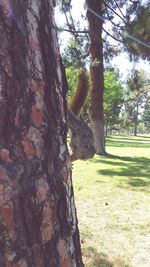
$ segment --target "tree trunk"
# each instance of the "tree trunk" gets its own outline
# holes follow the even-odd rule
[[[105,123],[105,136],[108,137],[108,125],[109,124]]]
[[[91,126],[93,130],[94,139],[96,152],[99,154],[105,154],[105,148],[104,125],[104,120],[103,97],[104,86],[103,65],[103,54],[102,31],[102,5],[103,1],[95,0],[86,0],[87,6],[87,17],[89,25],[90,45],[90,50],[89,48],[91,59],[91,69],[90,67],[92,86],[92,91],[91,114]],[[100,18],[96,15],[92,13],[95,12],[100,15]]]
[[[134,136],[137,136],[137,121],[135,121],[134,126]]]
[[[138,105],[139,107],[138,102],[137,100],[135,115],[134,118],[134,136],[137,136],[137,132],[138,120],[138,107],[139,109]]]
[[[51,0],[26,0],[12,1],[0,0],[0,7],[0,164],[0,267],[83,267],[82,263],[78,228],[74,202],[71,175],[71,164],[66,142],[67,128],[66,120],[67,106],[65,101],[66,97],[66,90],[63,86],[60,57],[54,25],[53,9]]]

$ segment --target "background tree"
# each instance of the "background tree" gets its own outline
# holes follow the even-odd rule
[[[128,52],[132,55],[136,56],[138,59],[140,55],[143,59],[147,59],[150,60],[150,26],[149,28],[150,22],[150,9],[149,2],[147,2],[145,1],[144,5],[139,4],[137,10],[134,15],[134,19],[131,20],[126,26],[126,31],[129,33],[125,36],[127,37],[125,44],[126,42],[126,48]],[[132,9],[128,8],[128,14],[131,14]]]
[[[144,123],[145,128],[148,134],[149,132],[150,134],[150,95],[149,97],[148,95],[147,100],[145,104],[144,111],[142,115],[142,119]]]
[[[66,141],[67,130],[66,117],[67,109],[66,100],[66,89],[63,84],[60,56],[54,26],[52,0],[43,0],[36,2],[32,1],[0,1],[0,8],[0,110],[1,114],[0,119],[0,227],[1,234],[0,245],[0,266],[18,266],[35,267],[83,266],[81,255],[79,237],[73,195],[71,176],[71,166]]]
[[[104,83],[104,79],[103,74],[104,70],[103,63],[103,50],[102,31],[102,27],[103,21],[93,14],[94,11],[95,12],[102,17],[103,3],[103,1],[93,0],[86,0],[87,10],[87,16],[89,28],[90,46],[89,48],[91,60],[90,66],[91,80],[92,91],[91,92],[91,125],[93,132],[96,152],[102,155],[106,153],[105,150],[104,125],[104,116],[103,101]],[[93,12],[91,12],[92,9]]]
[[[131,126],[132,126],[135,137],[137,134],[137,128],[139,119],[139,115],[141,114],[147,100],[148,94],[148,90],[146,89],[144,89],[144,85],[143,81],[145,80],[144,73],[141,72],[137,70],[134,70],[128,78],[127,83],[127,85],[124,91],[124,97],[125,101],[124,106],[125,107],[124,114],[124,122],[126,127]]]

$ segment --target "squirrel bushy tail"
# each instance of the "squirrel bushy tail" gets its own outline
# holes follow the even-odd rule
[[[86,102],[90,92],[90,84],[88,75],[85,69],[81,69],[79,73],[78,78],[76,89],[74,94],[69,104],[69,109],[77,116],[79,115]]]

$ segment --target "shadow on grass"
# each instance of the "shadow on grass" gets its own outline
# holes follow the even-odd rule
[[[137,187],[150,185],[150,181],[148,182],[145,181],[139,178],[133,178],[132,180],[128,181],[129,184],[134,187]]]
[[[150,134],[149,136],[137,135],[137,137],[148,139],[150,140]]]
[[[119,140],[123,140],[123,141],[127,140],[128,141],[137,142],[139,145],[138,140],[139,142],[142,141],[140,142],[144,141],[145,144],[147,141],[150,142],[150,137],[146,136],[148,137],[139,135],[137,137],[133,136],[134,137],[122,136],[108,136],[107,139],[111,140],[111,138],[114,142],[116,140],[117,142],[117,138]]]
[[[134,182],[130,181],[128,182],[133,186],[145,186],[150,185],[150,172],[148,173],[142,172],[138,167],[132,166],[130,167],[120,169],[117,171],[108,169],[102,170],[100,170],[96,171],[100,174],[108,176],[118,176],[131,177],[131,179],[133,178]],[[141,179],[143,178],[147,179],[146,181],[144,180]],[[141,177],[135,179],[133,177]],[[137,182],[140,181],[142,182]]]
[[[105,156],[101,157],[92,159],[91,163],[92,162],[97,163],[103,162],[107,164],[107,163],[111,164],[111,161],[109,159],[115,160],[117,159],[123,162],[118,162],[118,165],[121,164],[119,165],[125,164],[123,163],[127,161],[128,163],[132,162],[134,163],[141,164],[141,163],[145,165],[148,164],[146,165],[150,164],[150,159],[149,159],[145,157],[127,157],[123,156],[123,157],[110,154],[107,153]],[[112,161],[112,165],[113,164],[117,163],[116,161]]]
[[[106,140],[107,146],[120,147],[133,147],[146,148],[150,148],[150,142],[148,143],[147,141],[147,143],[145,142],[141,143],[137,141],[139,140],[131,142],[130,140],[130,142],[126,141],[125,143],[125,140],[120,141],[119,139],[117,142],[117,139],[114,140],[107,138],[107,142]]]
[[[147,158],[143,157],[139,158],[133,157],[122,157],[109,154],[108,153],[105,157],[95,158],[93,159],[93,163],[102,163],[114,166],[116,166],[116,169],[112,169],[110,168],[101,170],[97,170],[98,173],[105,176],[105,175],[113,178],[113,176],[121,176],[125,178],[127,178],[127,180],[124,179],[122,182],[134,187],[138,188],[139,187],[145,187],[149,185],[150,185],[150,160]]]
[[[90,246],[84,249],[84,256],[86,259],[86,263],[87,261],[86,267],[111,267],[115,266],[122,267],[129,267],[129,265],[127,265],[121,261],[119,260],[118,260],[114,262],[109,261],[107,257],[104,253],[99,253],[94,247]]]
[[[109,261],[107,259],[106,255],[102,253],[99,253],[94,247],[90,246],[88,248],[87,246],[85,250],[84,248],[84,255],[86,259],[87,263],[86,267],[113,267],[113,264]]]

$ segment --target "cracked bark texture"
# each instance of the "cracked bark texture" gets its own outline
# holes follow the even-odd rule
[[[95,145],[95,149],[97,153],[102,155],[106,153],[105,150],[104,126],[104,116],[103,99],[104,83],[103,70],[104,72],[103,63],[103,50],[102,31],[102,27],[103,21],[98,17],[94,14],[91,11],[91,10],[96,13],[100,15],[101,18],[103,16],[102,12],[103,0],[86,0],[87,10],[87,16],[89,28],[90,44],[89,50],[91,59],[90,70],[92,86],[91,99],[91,128],[93,131],[94,141]]]
[[[81,256],[79,235],[73,193],[71,175],[71,164],[66,142],[67,129],[66,116],[67,111],[66,98],[66,89],[63,85],[60,56],[55,29],[55,23],[53,13],[52,0],[0,0],[0,267],[83,267]]]

